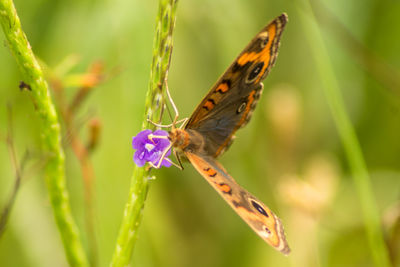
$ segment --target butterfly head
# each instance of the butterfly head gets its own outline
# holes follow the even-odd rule
[[[204,138],[201,134],[194,130],[190,129],[180,129],[176,128],[171,130],[168,134],[168,138],[172,144],[173,147],[179,150],[186,152],[198,153],[202,153],[204,146]]]

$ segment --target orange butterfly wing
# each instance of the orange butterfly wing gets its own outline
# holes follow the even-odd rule
[[[260,237],[273,247],[286,255],[290,253],[290,249],[285,238],[283,226],[279,218],[265,205],[235,182],[235,181],[215,159],[211,157],[203,157],[199,155],[188,152],[184,153],[195,168],[238,214]]]
[[[278,50],[280,43],[280,37],[285,27],[287,20],[287,14],[282,14],[276,18],[260,31],[245,49],[241,53],[234,62],[219,79],[210,91],[198,106],[186,125],[186,129],[192,129],[198,131],[208,140],[205,149],[210,156],[217,157],[225,151],[232,141],[234,133],[241,127],[247,124],[251,117],[253,111],[262,92],[263,86],[261,82],[268,74],[274,64],[278,54]]]
[[[284,233],[283,226],[279,219],[269,208],[239,185],[235,181],[215,159],[224,152],[232,141],[234,133],[248,122],[250,118],[263,89],[262,81],[268,74],[275,62],[277,56],[280,37],[287,21],[287,14],[283,14],[271,22],[260,32],[256,36],[222,76],[196,109],[186,125],[184,130],[180,129],[174,129],[170,131],[169,137],[176,148],[182,151],[196,169],[239,215],[260,237],[273,247],[285,254],[290,252]]]

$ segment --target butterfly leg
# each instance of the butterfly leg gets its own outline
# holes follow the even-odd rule
[[[162,163],[166,156],[166,155],[168,152],[172,147],[172,142],[163,152],[159,160],[157,165],[152,164],[154,163],[149,162],[151,166],[157,169],[159,169],[160,168]],[[168,159],[166,159],[168,161],[172,163],[173,165],[178,167],[179,168],[176,164],[172,162]],[[149,137],[150,139],[150,134]]]
[[[171,148],[172,146],[172,142],[163,152],[157,165],[152,164],[154,163],[149,162],[149,164],[153,167],[159,169],[162,163],[162,162],[164,159],[171,163],[173,165],[181,170],[183,170],[184,169],[181,162],[180,158],[177,154],[175,150],[173,152],[175,157],[177,158],[179,165],[170,160],[171,159],[165,158],[165,157],[168,152]],[[153,139],[168,139],[168,136],[164,136],[158,135],[149,134],[148,136],[149,140],[153,142]]]
[[[181,168],[183,168],[169,159],[167,158],[164,160],[166,160],[176,167],[182,170]],[[155,165],[151,162],[148,163],[152,166],[151,167],[159,169],[158,168],[160,167],[156,167],[160,164]],[[161,160],[160,162],[162,162]]]
[[[165,83],[166,91],[168,98],[168,99],[172,106],[175,113],[175,116],[172,123],[167,125],[156,123],[147,118],[147,122],[148,122],[153,125],[160,128],[174,128],[177,124],[181,124],[180,128],[182,128],[188,120],[188,118],[183,118],[185,119],[178,120],[179,114],[179,112],[170,94],[167,80],[167,76],[166,76],[164,81]]]
[[[181,159],[179,155],[175,149],[173,152],[175,157],[177,160],[179,164],[179,169],[181,170],[185,169],[184,168],[182,164]]]
[[[153,139],[164,139],[169,140],[168,137],[169,136],[159,135],[149,134],[148,137],[149,140],[154,143]]]
[[[176,164],[176,163],[171,160],[167,158],[164,160],[166,160],[176,167],[181,170],[183,170],[183,166],[181,165]],[[179,160],[179,164],[182,164],[180,162]]]
[[[154,122],[149,119],[147,119],[147,123],[148,122],[153,125],[160,128],[171,128],[173,125],[174,127],[174,123],[169,124],[167,125],[159,124]],[[184,126],[184,123],[189,119],[187,118],[183,118],[185,119],[178,120],[175,124],[178,124],[183,123]]]

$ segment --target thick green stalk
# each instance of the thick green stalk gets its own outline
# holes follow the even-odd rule
[[[20,69],[25,84],[24,88],[29,90],[36,110],[40,117],[42,144],[44,152],[49,156],[45,168],[45,177],[49,195],[56,222],[59,229],[68,261],[71,266],[88,266],[88,264],[84,250],[79,237],[78,229],[72,217],[69,200],[65,179],[64,153],[61,144],[60,126],[56,112],[49,93],[47,82],[45,81],[43,73],[32,51],[26,36],[22,30],[21,25],[14,6],[12,0],[0,0],[0,21],[9,47]]]
[[[172,35],[175,24],[175,15],[177,0],[159,0],[159,10],[156,22],[156,28],[153,46],[153,57],[150,75],[150,80],[145,103],[145,114],[143,122],[142,129],[149,128],[148,118],[154,121],[160,121],[164,100],[163,93],[164,81],[167,75],[172,49]],[[142,213],[147,194],[149,187],[149,170],[142,167],[135,166],[131,180],[131,184],[129,198],[125,206],[124,214],[111,264],[111,266],[126,266],[130,263],[133,250],[137,237],[138,228],[142,218]]]
[[[303,1],[305,5],[299,6],[299,13],[305,27],[306,36],[307,36],[319,74],[323,83],[323,89],[337,128],[346,153],[347,158],[352,174],[352,176],[361,206],[366,231],[372,257],[376,266],[383,267],[387,267],[391,265],[389,259],[381,228],[381,223],[380,216],[374,196],[370,179],[363,156],[361,148],[354,129],[346,112],[339,85],[332,67],[329,55],[327,51],[319,28],[317,24],[311,7],[308,1]]]

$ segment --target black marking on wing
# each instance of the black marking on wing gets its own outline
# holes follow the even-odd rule
[[[267,217],[269,217],[268,213],[264,210],[264,208],[255,201],[253,200],[251,200],[251,203],[256,210],[261,214]]]
[[[251,71],[248,76],[246,80],[246,83],[252,83],[258,76],[263,68],[264,64],[264,62],[261,62],[257,64]]]

